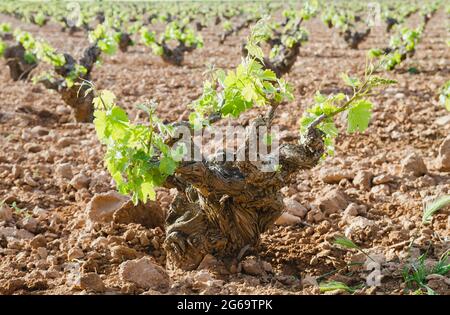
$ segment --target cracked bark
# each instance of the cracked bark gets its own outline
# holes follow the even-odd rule
[[[164,245],[170,264],[186,270],[195,269],[207,254],[211,254],[224,261],[236,259],[248,249],[256,249],[259,243],[261,234],[269,228],[282,213],[284,209],[283,199],[280,189],[288,184],[294,174],[303,169],[308,169],[315,166],[324,152],[323,135],[318,129],[311,128],[302,142],[281,145],[279,153],[280,172],[262,172],[259,166],[262,162],[253,163],[247,160],[231,162],[214,159],[210,161],[184,162],[178,167],[174,175],[167,179],[166,188],[176,188],[178,192],[168,211],[165,224],[166,234]],[[257,118],[251,124],[251,128],[271,124],[267,118]],[[246,145],[240,148],[248,156],[248,144],[250,132],[246,132]]]

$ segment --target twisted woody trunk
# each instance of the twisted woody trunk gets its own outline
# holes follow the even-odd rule
[[[87,70],[86,73],[76,78],[73,85],[68,87],[64,79],[60,79],[53,81],[46,79],[40,81],[46,88],[55,90],[60,94],[63,101],[73,109],[74,116],[77,122],[92,122],[94,109],[92,103],[94,97],[92,93],[88,91],[89,86],[82,83],[85,81],[89,81],[91,72],[95,62],[100,58],[101,51],[95,43],[84,50],[82,57],[77,64],[82,66]],[[75,70],[77,66],[76,60],[69,54],[65,53],[64,56],[66,63],[61,67],[55,67],[55,72],[64,78],[68,76],[71,72]]]
[[[260,235],[268,229],[282,213],[284,209],[283,199],[279,189],[289,184],[292,176],[303,169],[310,169],[317,164],[324,152],[323,132],[312,126],[300,142],[289,144],[282,144],[279,149],[279,163],[282,169],[272,172],[263,172],[257,163],[249,161],[223,162],[225,158],[208,161],[184,162],[178,167],[174,175],[168,178],[165,187],[176,188],[178,192],[168,211],[165,225],[166,237],[164,244],[169,262],[182,269],[191,270],[196,268],[208,253],[223,261],[231,261],[241,256],[248,250],[256,248],[260,241]],[[249,157],[249,139],[255,136],[254,132],[261,126],[269,128],[274,114],[274,107],[268,116],[256,118],[247,130],[244,145],[237,150],[238,155],[242,149]]]

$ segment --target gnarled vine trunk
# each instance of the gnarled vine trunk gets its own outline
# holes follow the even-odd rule
[[[345,41],[351,49],[357,49],[360,43],[364,41],[369,35],[371,30],[372,29],[368,28],[363,32],[353,31],[350,29],[345,30],[341,35],[342,36],[343,36]]]
[[[93,106],[93,100],[94,96],[92,92],[88,92],[89,86],[84,84],[83,85],[83,80],[89,80],[91,71],[101,52],[97,45],[90,45],[84,52],[82,57],[79,61],[79,65],[85,67],[87,71],[84,75],[76,79],[75,80],[75,84],[69,87],[63,79],[53,82],[46,80],[41,81],[47,88],[55,90],[60,94],[63,101],[73,109],[74,117],[77,122],[92,122],[94,109]],[[63,67],[55,67],[55,72],[63,77],[69,76],[71,72],[75,70],[77,62],[70,54],[64,54],[66,62]]]
[[[31,72],[37,65],[37,63],[33,61],[26,60],[24,47],[20,44],[18,44],[13,46],[7,47],[4,52],[4,58],[6,59],[6,63],[9,68],[11,78],[15,81],[22,80],[26,80]]]
[[[188,270],[195,269],[207,254],[211,254],[222,260],[234,259],[240,256],[248,249],[257,247],[260,240],[260,234],[267,230],[283,212],[284,206],[280,189],[288,184],[292,175],[301,170],[314,167],[324,152],[324,147],[322,133],[313,127],[301,143],[281,145],[279,151],[279,162],[282,170],[271,172],[264,172],[255,164],[249,161],[220,162],[216,159],[211,161],[183,162],[177,169],[174,176],[168,178],[166,186],[177,189],[178,193],[171,205],[166,220],[166,231],[165,248],[169,261],[178,267]],[[252,124],[252,128],[267,124],[267,119],[258,118]],[[246,136],[246,146],[238,150],[245,150],[248,157],[248,142],[250,131]]]

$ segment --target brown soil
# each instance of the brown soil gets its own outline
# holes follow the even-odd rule
[[[435,260],[448,248],[449,228],[448,209],[436,213],[430,226],[421,224],[424,199],[450,193],[450,173],[438,171],[436,164],[439,145],[449,133],[450,123],[441,126],[435,120],[449,114],[437,102],[438,89],[449,77],[450,61],[444,12],[440,11],[430,20],[416,54],[388,76],[399,82],[373,98],[375,113],[368,130],[364,134],[346,135],[344,124],[336,145],[336,154],[313,169],[299,174],[295,184],[282,190],[287,197],[291,197],[307,208],[306,225],[277,226],[263,235],[257,259],[265,261],[260,269],[258,261],[247,258],[248,268],[238,263],[235,269],[213,268],[212,272],[168,270],[171,287],[157,291],[140,289],[137,285],[122,281],[119,275],[119,266],[123,260],[147,256],[164,267],[165,255],[161,248],[164,232],[159,228],[149,229],[137,224],[108,223],[89,225],[85,213],[87,204],[95,194],[115,190],[110,177],[103,165],[102,156],[104,151],[91,124],[74,122],[69,109],[56,93],[24,81],[12,82],[5,64],[0,69],[0,198],[10,205],[16,201],[17,208],[8,222],[0,221],[0,229],[15,235],[0,239],[0,294],[76,294],[89,292],[74,284],[72,278],[80,273],[97,272],[105,285],[107,293],[190,293],[319,294],[318,287],[308,284],[310,277],[321,277],[317,280],[336,280],[352,285],[364,284],[369,271],[348,264],[365,260],[356,252],[336,247],[332,243],[334,236],[344,234],[359,217],[369,220],[373,225],[352,233],[352,239],[370,253],[384,256],[381,286],[359,289],[360,294],[402,294],[405,286],[401,273],[402,267],[417,250],[428,251],[430,260]],[[159,104],[159,115],[169,120],[187,119],[186,105],[201,94],[204,67],[208,64],[230,69],[241,61],[241,43],[248,31],[244,30],[237,36],[232,36],[222,45],[218,44],[220,31],[210,27],[202,31],[206,47],[186,55],[183,67],[168,65],[142,45],[130,47],[127,52],[104,58],[102,65],[93,67],[92,78],[98,89],[109,89],[115,93],[121,105],[135,118],[138,114],[135,104],[154,98]],[[359,45],[359,50],[349,49],[335,31],[327,29],[319,19],[304,24],[310,33],[310,40],[300,50],[299,58],[286,78],[295,88],[296,100],[280,110],[276,121],[285,135],[298,133],[297,121],[317,90],[328,94],[342,89],[340,72],[359,73],[364,69],[366,51],[374,47],[383,47],[389,42],[383,26],[373,30],[367,40]],[[1,19],[47,40],[58,49],[78,57],[88,44],[86,36],[82,32],[70,37],[51,24],[39,28],[2,15]],[[388,175],[389,181],[365,189],[344,178],[332,184],[325,183],[321,174],[335,167],[341,173],[370,172],[373,176]],[[315,206],[326,193],[337,188],[343,192],[347,201],[360,205],[357,217],[345,217],[343,210],[326,212]],[[401,172],[401,162],[414,151],[424,159],[429,172],[421,177],[407,176]],[[75,189],[70,183],[71,177],[83,173],[90,180],[87,188]],[[162,206],[166,210],[173,194],[169,191],[162,189],[157,194]],[[447,277],[447,287],[437,289],[438,293],[449,294]],[[417,67],[419,74],[408,74],[409,67]],[[254,115],[255,111],[243,115],[242,122]],[[123,246],[125,254],[117,254],[117,246]],[[412,16],[411,23],[417,22],[418,17]],[[68,167],[73,174],[65,174]],[[130,254],[125,248],[135,249]]]

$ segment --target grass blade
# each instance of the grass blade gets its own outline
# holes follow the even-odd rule
[[[438,198],[432,202],[427,205],[424,209],[422,220],[422,224],[427,224],[431,223],[431,218],[434,214],[435,213],[446,206],[450,204],[450,195],[445,195]]]
[[[330,281],[328,282],[324,282],[319,284],[319,288],[321,292],[326,292],[330,291],[339,290],[339,289],[344,290],[350,293],[354,293],[352,292],[356,291],[345,284],[341,282],[335,281]]]

